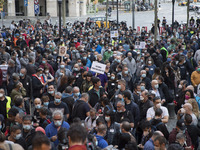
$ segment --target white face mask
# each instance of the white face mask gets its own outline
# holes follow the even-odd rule
[[[161,107],[161,103],[160,103],[156,105],[156,108],[160,108]]]
[[[2,95],[4,94],[0,93],[0,98],[4,96]]]
[[[105,117],[106,122],[107,121],[110,121],[110,117]]]

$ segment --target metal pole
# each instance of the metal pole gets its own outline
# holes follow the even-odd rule
[[[1,13],[2,25],[2,29],[3,27],[3,10]]]
[[[155,10],[154,11],[155,15],[154,22],[154,45],[156,45],[157,35],[158,26],[157,21],[158,21],[157,16],[157,0],[153,1],[155,2],[154,6],[155,4]]]
[[[66,19],[66,0],[64,0],[62,1],[63,11],[63,27],[65,27]]]
[[[189,22],[189,6],[190,0],[187,0],[187,28],[188,30]]]
[[[173,33],[174,20],[174,6],[175,0],[172,0],[172,31]]]
[[[135,14],[134,13],[135,9],[134,0],[132,0],[132,27],[134,30],[135,26]]]
[[[61,2],[59,2],[59,36],[61,39]]]
[[[107,0],[106,5],[106,28],[108,28],[107,24],[108,22],[108,0]]]
[[[117,1],[117,28],[118,30],[119,18],[119,9],[118,4],[119,6],[118,0]]]

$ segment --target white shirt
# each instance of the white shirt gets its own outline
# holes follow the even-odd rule
[[[153,107],[152,107],[148,109],[147,112],[146,118],[154,118],[155,116],[155,111]],[[162,116],[162,118],[167,117],[165,116],[169,116],[168,109],[166,107],[162,106],[159,108],[163,111]]]

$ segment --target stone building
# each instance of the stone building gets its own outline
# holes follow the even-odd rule
[[[4,12],[6,12],[7,16],[25,16],[32,17],[36,16],[35,12],[34,3],[35,0],[26,0],[28,1],[28,5],[26,8],[24,5],[24,0],[3,0],[5,1],[4,8]],[[86,15],[86,6],[88,2],[88,0],[65,0],[66,4],[66,12],[65,12],[67,17],[77,17],[81,15]],[[45,16],[48,14],[53,17],[57,17],[59,12],[59,9],[58,0],[38,0],[39,2],[39,7],[40,11],[39,16]]]

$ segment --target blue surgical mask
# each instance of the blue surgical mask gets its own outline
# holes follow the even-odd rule
[[[77,97],[80,95],[80,92],[76,93],[73,94]]]
[[[42,61],[43,64],[47,63],[45,62],[47,61]]]
[[[17,140],[19,140],[20,139],[22,135],[21,134],[17,134],[14,139]]]
[[[114,80],[116,78],[113,76],[111,76],[111,80]]]
[[[22,73],[20,73],[20,76],[23,77],[25,75]]]
[[[140,75],[144,78],[146,77],[146,74],[144,74]]]
[[[28,130],[32,129],[31,128],[31,125],[23,125],[23,129]]]
[[[121,89],[121,85],[116,86],[119,88],[117,89]]]
[[[154,86],[157,90],[159,87],[159,85],[157,84]]]
[[[61,101],[61,99],[55,99],[56,104],[57,103],[60,103]]]
[[[128,71],[124,71],[125,74],[128,74]]]
[[[79,71],[79,69],[78,68],[74,68],[73,67],[74,71]]]
[[[53,91],[48,91],[49,94],[53,94],[55,92]]]
[[[54,122],[55,126],[57,126],[58,127],[62,125],[62,121],[56,121]]]
[[[39,104],[35,106],[36,109],[40,109],[41,107],[41,105]]]
[[[64,65],[60,65],[60,68],[64,68],[66,66]]]
[[[46,105],[46,108],[49,104],[49,102],[44,102],[45,103],[43,103],[45,107]]]
[[[141,90],[144,91],[145,89],[145,87],[143,86],[141,86]]]

